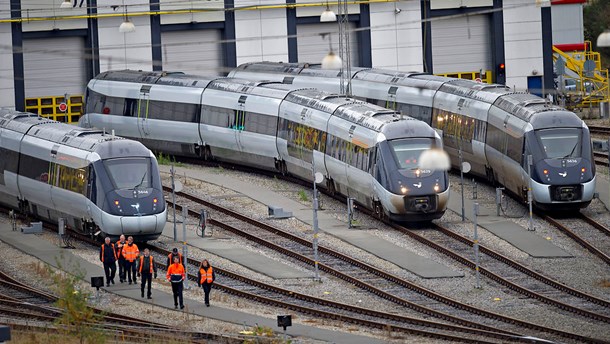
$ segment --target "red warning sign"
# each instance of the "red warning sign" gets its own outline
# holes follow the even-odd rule
[[[58,107],[59,111],[66,112],[67,110],[67,104],[63,102],[58,105]]]

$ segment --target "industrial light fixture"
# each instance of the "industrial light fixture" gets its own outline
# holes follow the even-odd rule
[[[129,17],[125,17],[125,19],[121,24],[119,28],[119,32],[124,33],[134,32],[135,30],[135,25],[127,18]]]
[[[343,64],[343,62],[341,58],[334,53],[332,47],[331,34],[329,33],[324,33],[323,32],[322,36],[323,40],[327,34],[328,35],[329,41],[329,52],[323,59],[321,63],[322,65],[322,69],[341,69]]]
[[[72,4],[70,0],[65,0],[61,3],[60,8],[63,9],[72,8]]]
[[[610,29],[607,29],[599,35],[597,39],[597,47],[610,47]]]
[[[335,13],[331,10],[327,0],[327,5],[325,10],[324,10],[320,16],[320,22],[333,22],[337,21],[337,18]]]
[[[124,16],[124,20],[121,24],[119,28],[119,32],[124,33],[134,32],[135,30],[135,26],[129,19],[127,13],[127,8],[125,5],[124,0],[123,0]]]

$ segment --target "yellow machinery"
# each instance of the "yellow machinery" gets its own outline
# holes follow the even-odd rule
[[[83,112],[83,95],[72,95],[67,98],[64,96],[53,96],[34,98],[26,98],[26,111],[38,114],[43,117],[67,123],[74,123],[78,121]]]
[[[436,74],[434,75],[452,78],[458,78],[462,79],[475,80],[480,79],[481,82],[486,83],[492,83],[492,72],[488,70],[483,72],[483,77],[481,77],[481,71],[473,72],[458,72],[450,73]]]
[[[565,95],[567,101],[566,107],[587,107],[609,101],[610,94],[608,69],[601,69],[601,58],[599,53],[591,50],[591,42],[587,41],[583,44],[571,44],[557,45],[553,46],[555,67],[560,81],[563,80],[564,85],[558,85],[559,91]]]

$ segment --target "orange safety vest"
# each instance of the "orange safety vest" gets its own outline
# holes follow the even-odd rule
[[[174,254],[172,253],[171,252],[168,256],[169,261],[170,265],[173,264],[173,260]],[[179,261],[179,263],[184,265],[183,262],[183,258],[181,253],[178,253]]]
[[[153,255],[149,256],[150,260],[150,273],[153,273],[154,270],[153,265]],[[142,270],[143,262],[145,257],[143,256],[140,257],[139,271],[141,274]]]
[[[170,276],[173,275],[181,275],[184,280],[185,276],[185,271],[183,265],[179,264],[173,264],[171,265],[170,265],[167,271],[167,275],[166,276],[167,280],[170,280]]]
[[[101,261],[104,262],[105,252],[105,242],[101,247]],[[110,245],[112,248],[115,259],[116,260],[118,259],[116,253],[115,248],[114,250],[114,245],[111,243]]]
[[[136,244],[132,244],[130,247],[128,244],[123,247],[122,253],[126,260],[130,262],[134,262],[139,254],[139,250]]]
[[[202,284],[207,281],[208,284],[211,284],[213,281],[213,268],[210,266],[208,266],[208,270],[206,272],[205,268],[201,267],[199,271],[201,276],[200,283],[201,284]]]
[[[122,251],[123,247],[127,245],[127,242],[121,243],[120,239],[119,241],[116,242],[116,246],[115,248],[117,252],[116,251],[117,258],[124,258]]]

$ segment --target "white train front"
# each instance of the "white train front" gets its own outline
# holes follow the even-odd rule
[[[81,118],[80,126],[113,129],[120,135],[140,140],[149,148],[171,154],[221,160],[294,175],[312,181],[312,168],[326,176],[326,189],[352,198],[383,216],[400,221],[418,221],[439,218],[445,211],[449,193],[447,171],[419,170],[417,160],[422,152],[433,147],[442,148],[440,136],[427,124],[411,118],[403,118],[395,112],[360,101],[310,89],[300,89],[278,83],[264,84],[228,78],[210,79],[188,75],[130,71],[110,71],[99,75],[89,83],[87,93],[87,114]]]
[[[538,96],[521,92],[514,92],[502,85],[476,83],[475,81],[448,78],[424,74],[362,68],[353,68],[351,78],[353,95],[371,102],[399,111],[428,123],[442,135],[445,148],[451,157],[453,166],[459,166],[459,152],[463,153],[463,160],[472,163],[472,173],[486,178],[493,184],[500,182],[508,191],[526,200],[528,185],[531,180],[534,205],[540,208],[551,210],[574,210],[587,206],[592,200],[595,189],[595,167],[589,131],[585,123],[573,113],[547,102]],[[335,70],[323,70],[317,65],[263,62],[242,64],[228,76],[258,80],[280,81],[299,87],[314,87],[331,92],[339,91],[339,73]],[[531,179],[528,171],[527,156],[532,156]]]
[[[122,234],[131,235],[139,242],[159,238],[166,221],[166,210],[157,163],[153,153],[138,142],[104,134],[99,131],[80,128],[39,117],[33,114],[4,110],[0,115],[0,202],[23,213],[56,223],[59,218],[65,218],[67,226],[90,235],[100,231],[102,235],[115,238]]]

